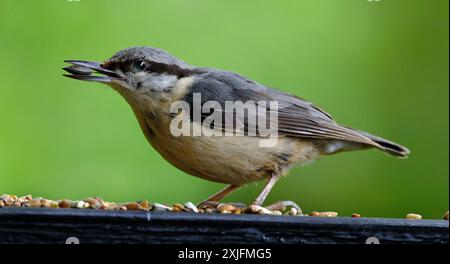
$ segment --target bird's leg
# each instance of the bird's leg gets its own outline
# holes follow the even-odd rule
[[[279,179],[278,175],[277,177],[272,175],[269,179],[261,192],[251,205],[255,205],[262,206],[265,200],[273,187]],[[300,207],[294,202],[290,201],[279,201],[275,203],[266,207],[268,210],[272,211],[277,210],[282,212],[286,210],[287,207],[291,207],[296,208],[298,212],[302,212]]]
[[[262,206],[265,200],[273,187],[279,179],[279,177],[277,176],[272,175],[269,179],[265,185],[263,189],[256,199],[252,202],[252,205]]]
[[[230,193],[240,187],[241,186],[231,184],[226,187],[199,204],[198,207],[198,208],[205,207],[217,207],[217,204],[218,206],[220,200],[221,200]]]

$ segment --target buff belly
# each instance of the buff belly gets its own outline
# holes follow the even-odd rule
[[[247,183],[264,179],[272,175],[283,175],[290,169],[292,165],[300,163],[306,163],[317,159],[320,154],[313,142],[309,141],[304,141],[297,138],[283,137],[277,138],[277,143],[271,147],[260,147],[261,139],[257,137],[237,136],[198,136],[194,137],[190,136],[184,136],[174,137],[165,129],[155,131],[150,140],[151,145],[167,160],[176,167],[192,175],[216,182],[238,185],[242,185]]]

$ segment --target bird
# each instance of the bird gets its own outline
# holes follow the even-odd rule
[[[265,184],[262,190],[250,204],[264,207],[264,202],[277,181],[296,165],[308,164],[324,156],[352,150],[376,149],[397,157],[406,158],[410,152],[406,147],[388,140],[357,129],[338,124],[326,111],[299,97],[264,85],[231,71],[193,66],[161,49],[143,46],[134,46],[118,51],[110,58],[103,61],[65,60],[70,66],[62,68],[67,72],[64,76],[77,80],[94,82],[106,84],[119,93],[130,106],[146,139],[160,155],[177,168],[191,175],[215,182],[226,184],[226,187],[203,201],[200,205],[216,204],[233,191],[247,184],[265,180]],[[269,108],[266,103],[260,108],[268,112],[259,113],[249,108],[247,117],[226,109],[227,102],[256,102],[257,106],[263,105],[259,102],[275,102],[275,108]],[[254,125],[254,117],[261,118],[261,124],[274,124],[275,136],[264,133],[262,126]],[[190,133],[173,133],[175,119],[187,121],[188,129],[181,131]],[[296,203],[287,200],[283,200],[265,208],[284,208],[289,205],[299,207]],[[176,102],[183,102],[188,108],[174,111],[173,107]],[[213,102],[211,111],[201,111],[201,107],[209,102]],[[262,146],[261,141],[275,139],[275,143],[269,146]],[[210,119],[215,109],[218,114],[213,122],[202,123]],[[228,125],[230,115],[240,126]],[[192,135],[200,129],[200,135]],[[231,133],[213,133],[226,131]]]

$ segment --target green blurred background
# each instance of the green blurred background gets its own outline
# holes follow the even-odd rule
[[[448,210],[449,186],[449,149],[448,0],[383,0],[379,1],[353,0],[264,1],[220,0],[183,1],[63,0],[21,1],[3,0],[0,9],[0,193],[41,196],[56,199],[62,198],[79,199],[89,196],[98,196],[115,201],[127,201],[143,199],[165,203],[189,201],[198,202],[224,186],[191,177],[168,164],[146,141],[130,108],[119,95],[101,84],[83,83],[62,77],[65,59],[103,60],[122,48],[135,45],[148,45],[162,48],[194,65],[232,70],[264,84],[294,93],[313,102],[332,114],[338,122],[369,131],[408,146],[413,152],[408,160],[400,160],[375,151],[351,152],[324,158],[309,166],[294,168],[274,189],[266,202],[288,199],[298,202],[305,211],[334,210],[345,216],[357,211],[365,216],[402,217],[411,212],[421,213],[425,218],[439,218]],[[228,201],[250,202],[262,188],[261,182],[243,188],[229,197]]]

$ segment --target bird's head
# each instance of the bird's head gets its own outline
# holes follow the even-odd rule
[[[109,85],[118,90],[140,94],[146,94],[156,96],[161,93],[168,93],[173,86],[182,78],[192,76],[195,72],[193,67],[160,49],[148,47],[131,47],[118,52],[104,62],[100,62],[73,60],[64,61],[73,65],[62,68],[69,73],[64,76],[79,80],[104,83]]]

